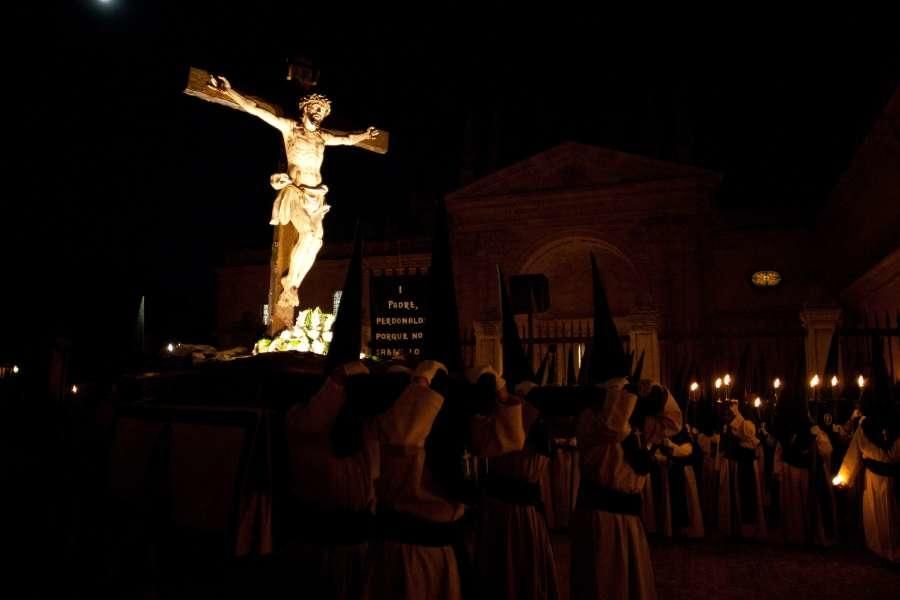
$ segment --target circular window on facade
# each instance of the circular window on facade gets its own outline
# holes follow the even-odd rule
[[[768,288],[774,287],[780,284],[782,280],[782,276],[779,272],[771,270],[765,270],[761,271],[758,271],[752,274],[751,281],[755,287]]]

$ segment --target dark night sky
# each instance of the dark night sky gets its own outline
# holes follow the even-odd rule
[[[212,272],[226,251],[269,245],[270,174],[279,170],[282,150],[278,133],[255,118],[182,95],[189,64],[227,74],[236,88],[285,103],[297,95],[285,77],[287,56],[306,55],[321,69],[320,90],[335,102],[329,125],[360,129],[372,123],[391,132],[391,153],[383,157],[349,148],[328,149],[323,170],[333,208],[326,221],[326,241],[347,238],[360,217],[369,237],[389,238],[427,233],[435,200],[459,185],[464,171],[482,175],[569,139],[709,168],[724,174],[720,208],[815,214],[898,81],[897,47],[880,44],[874,32],[862,44],[846,30],[801,41],[793,31],[784,46],[757,30],[742,52],[731,52],[708,37],[711,31],[726,40],[732,32],[710,28],[685,51],[686,30],[668,40],[651,34],[624,36],[617,23],[566,16],[561,27],[470,25],[440,33],[441,18],[428,19],[434,30],[421,30],[422,14],[406,14],[413,23],[386,28],[329,17],[330,33],[297,1],[288,10],[270,3],[192,3],[83,0],[63,7],[33,6],[7,21],[24,35],[6,51],[20,88],[5,93],[21,109],[7,115],[8,181],[1,234],[9,274],[3,298],[0,351],[29,334],[64,333],[88,348],[99,338],[115,340],[129,332],[141,293],[148,295],[148,317],[157,333],[202,340],[212,325]]]

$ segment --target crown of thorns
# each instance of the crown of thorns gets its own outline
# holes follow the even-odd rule
[[[302,112],[306,106],[315,104],[324,105],[326,117],[331,111],[331,101],[326,96],[315,93],[302,97],[299,102],[299,110]]]

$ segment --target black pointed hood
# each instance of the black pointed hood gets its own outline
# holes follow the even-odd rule
[[[514,319],[502,269],[498,264],[497,269],[501,311],[502,329],[503,376],[510,391],[514,390],[517,384],[526,380],[535,382],[536,378],[528,358],[523,350],[516,323]]]
[[[793,365],[792,371],[784,381],[784,388],[780,394],[773,427],[775,435],[785,446],[791,436],[800,431],[808,431],[810,424],[810,408],[808,404],[809,394],[808,390],[809,380],[806,369],[805,345],[801,344]]]
[[[628,367],[626,363],[624,350],[613,320],[607,296],[593,252],[591,260],[594,306],[594,325],[590,375],[591,383],[598,384],[617,378],[626,378],[629,374]]]
[[[734,384],[735,384],[734,390],[740,390],[740,396],[737,398],[743,403],[746,394],[750,392],[752,387],[750,361],[750,347],[748,343],[744,347],[740,356]]]
[[[592,357],[592,342],[588,341],[585,345],[583,354],[582,355],[581,365],[577,377],[577,385],[589,385],[591,379],[590,374]]]
[[[882,336],[876,335],[871,337],[871,353],[872,361],[871,372],[872,388],[875,393],[881,397],[886,398],[890,398],[893,394],[893,388],[891,376],[887,368],[884,353],[884,344]]]
[[[359,359],[361,344],[362,304],[362,237],[360,225],[357,224],[352,257],[348,267],[339,307],[332,330],[333,336],[325,362],[325,372],[329,373],[339,365]]]
[[[428,276],[430,296],[429,303],[429,315],[425,325],[423,358],[440,361],[452,372],[461,372],[464,367],[459,332],[459,320],[456,297],[449,232],[449,219],[444,202],[440,202],[437,210],[430,271]]]
[[[539,385],[544,385],[546,382],[548,365],[550,357],[550,353],[548,352],[543,356],[537,372],[535,378],[535,382]]]
[[[832,335],[825,366],[824,378],[827,382],[832,376],[839,375],[839,333],[836,328]]]
[[[575,364],[574,362],[575,358],[574,349],[571,345],[568,350],[567,361],[567,369],[566,380],[565,384],[569,386],[573,386],[577,384],[577,377],[575,369]]]
[[[863,395],[862,411],[866,418],[862,422],[861,427],[867,438],[885,451],[889,451],[900,434],[900,425],[894,400],[893,382],[887,368],[884,357],[883,338],[879,335],[873,335],[871,339],[871,385],[868,385]]]
[[[554,385],[559,384],[558,369],[558,360],[557,351],[555,346],[551,348],[550,355],[550,359],[547,376],[547,384],[552,384]]]
[[[632,383],[637,383],[640,381],[643,369],[645,353],[646,352],[642,351],[635,366],[633,371],[629,377],[629,381]]]

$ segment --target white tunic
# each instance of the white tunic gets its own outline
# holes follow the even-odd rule
[[[867,545],[872,551],[888,560],[896,563],[900,562],[900,514],[895,487],[900,484],[895,477],[885,477],[866,469],[863,496],[863,523]],[[900,439],[895,440],[887,451],[871,442],[865,434],[862,427],[858,427],[853,437],[838,474],[843,481],[853,484],[859,471],[863,466],[863,458],[896,465],[900,462]]]
[[[477,532],[476,563],[480,579],[479,586],[484,597],[513,600],[554,600],[559,597],[557,576],[547,522],[536,506],[510,503],[488,495],[484,499],[482,518]],[[549,458],[525,449],[527,418],[523,419],[523,411],[536,412],[531,406],[517,402],[512,404],[498,404],[494,413],[489,416],[476,416],[472,423],[473,453],[491,458],[490,474],[506,479],[540,485],[549,464]]]
[[[755,497],[756,511],[751,515],[744,515],[747,509],[747,500],[742,497],[739,481],[739,463],[733,459],[726,458],[720,463],[719,478],[718,527],[719,533],[764,541],[767,537],[767,530],[764,512],[764,501],[757,460],[753,460],[753,488],[751,492]],[[757,437],[755,424],[738,414],[727,427],[730,434],[735,438],[741,448],[755,451],[760,443]],[[723,436],[720,446],[720,455],[725,441]]]
[[[377,440],[372,426],[364,426],[362,449],[351,456],[339,458],[333,452],[329,437],[336,418],[346,401],[344,386],[330,378],[306,406],[298,405],[287,413],[288,444],[291,468],[290,491],[292,496],[315,511],[334,512],[373,513],[375,508],[374,480],[379,474],[379,456]],[[324,596],[350,600],[360,597],[367,569],[369,543],[349,544],[325,543],[295,543],[287,550],[287,554],[309,588]],[[315,513],[301,515],[315,520]]]
[[[444,402],[443,397],[422,383],[410,383],[389,410],[376,419],[381,452],[381,477],[377,483],[379,509],[387,509],[433,522],[446,523],[462,518],[465,507],[441,497],[435,490],[425,463],[425,441]],[[386,540],[376,545],[371,558],[365,598],[458,600],[461,596],[461,587],[456,557],[451,546],[434,547]]]
[[[818,426],[811,426],[810,431],[815,437],[817,460],[823,469],[829,496],[824,504],[817,494],[810,494],[810,469],[794,466],[784,461],[784,449],[780,443],[776,446],[773,472],[774,476],[779,482],[779,494],[782,523],[782,531],[785,541],[792,544],[805,544],[810,542],[825,546],[833,544],[836,527],[836,518],[834,496],[831,487],[831,463],[832,445],[827,435]],[[829,520],[830,536],[824,524],[824,518]]]
[[[572,545],[571,598],[583,600],[627,600],[656,598],[655,584],[646,536],[639,516],[577,508],[572,517]],[[589,408],[579,415],[576,435],[581,451],[582,479],[622,493],[638,494],[647,482],[647,476],[636,473],[626,460],[621,443],[631,432],[629,419],[637,404],[637,396],[620,389],[609,389],[603,408],[599,412]],[[682,425],[680,408],[669,394],[662,415],[645,420],[644,439],[647,443],[656,443],[680,430]]]

